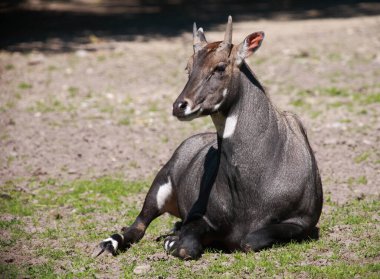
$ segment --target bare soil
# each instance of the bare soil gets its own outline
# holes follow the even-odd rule
[[[165,162],[181,141],[192,134],[213,129],[211,122],[203,119],[188,123],[179,122],[171,116],[171,105],[185,84],[186,76],[184,69],[188,57],[191,53],[191,36],[189,32],[175,38],[144,41],[122,42],[103,41],[97,38],[92,45],[78,45],[75,52],[57,54],[36,52],[25,53],[1,51],[0,55],[1,153],[0,183],[17,178],[32,180],[47,178],[57,178],[65,180],[91,178],[118,173],[129,179],[140,179],[151,178]],[[333,108],[326,108],[329,99],[313,98],[314,103],[304,111],[291,105],[301,90],[316,95],[315,88],[343,88],[349,92],[378,93],[380,79],[379,75],[380,55],[379,17],[360,17],[349,19],[335,19],[280,22],[266,21],[238,23],[234,25],[234,41],[239,42],[250,32],[260,30],[267,32],[263,47],[248,61],[279,109],[297,111],[307,128],[312,146],[316,153],[324,182],[325,191],[335,200],[344,200],[348,197],[369,194],[379,194],[379,165],[374,162],[379,159],[380,122],[378,118],[380,110],[378,103],[364,105],[354,104],[351,112],[345,106]],[[353,189],[346,183],[348,178],[355,175],[366,175],[367,183]],[[369,150],[371,159],[361,164],[354,163],[354,158]],[[205,30],[209,41],[221,39],[223,33],[212,30]],[[310,117],[310,110],[320,112],[317,118]],[[367,114],[360,114],[360,109],[367,109]]]

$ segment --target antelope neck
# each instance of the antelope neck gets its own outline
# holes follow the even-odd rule
[[[233,102],[227,113],[219,112],[211,115],[220,142],[225,141],[232,143],[232,139],[243,135],[245,139],[251,138],[254,136],[261,133],[263,129],[267,128],[268,121],[273,120],[274,109],[271,104],[262,87],[246,64],[243,64],[238,75],[233,82],[237,83],[229,87],[236,91]],[[238,140],[240,145],[243,141]]]

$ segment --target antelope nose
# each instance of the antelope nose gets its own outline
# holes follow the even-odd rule
[[[188,103],[187,101],[183,100],[179,101],[176,101],[173,105],[173,115],[179,117],[177,116],[182,116],[184,113],[189,104]]]
[[[181,101],[183,102],[179,102],[178,105],[177,105],[180,110],[185,110],[188,104],[188,102],[186,101]]]

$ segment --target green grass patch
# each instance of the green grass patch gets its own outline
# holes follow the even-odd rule
[[[14,100],[10,100],[6,101],[3,105],[0,106],[0,112],[5,112],[15,107],[16,104]]]
[[[58,69],[58,67],[54,65],[49,65],[47,69],[50,73],[51,72],[54,71]]]
[[[102,178],[94,181],[77,181],[70,184],[66,184],[57,189],[56,188],[43,190],[39,194],[39,204],[45,206],[70,206],[76,209],[80,213],[84,214],[92,212],[105,212],[116,211],[119,207],[123,205],[123,199],[128,195],[132,195],[148,189],[148,184],[145,182],[138,182],[126,183],[122,180],[109,178]]]
[[[157,102],[150,102],[148,106],[148,112],[158,112],[159,110],[159,106],[158,108]]]
[[[29,83],[25,82],[22,82],[18,84],[18,88],[21,89],[25,90],[27,89],[31,89],[32,87],[33,86]]]
[[[374,93],[369,95],[364,98],[364,102],[369,104],[372,103],[380,103],[380,93]]]
[[[376,92],[376,93],[371,92],[366,94],[362,93],[354,93],[353,96],[354,101],[356,101],[363,105],[373,104],[376,103],[380,103],[380,93]]]
[[[141,241],[117,257],[103,257],[95,259],[91,257],[91,248],[108,236],[134,220],[142,206],[141,198],[148,191],[149,183],[145,181],[127,182],[121,179],[107,177],[94,180],[76,181],[65,183],[52,179],[30,182],[29,187],[34,190],[32,194],[24,191],[15,196],[11,190],[14,185],[9,182],[3,190],[11,195],[13,202],[23,203],[32,209],[27,217],[23,215],[16,218],[0,221],[0,229],[4,230],[11,239],[1,248],[11,251],[13,247],[20,247],[20,240],[40,263],[36,265],[10,263],[1,265],[0,270],[8,278],[26,277],[31,278],[51,278],[62,277],[69,278],[112,277],[135,278],[133,271],[136,266],[149,263],[150,269],[141,277],[148,278],[168,277],[181,278],[220,278],[273,277],[296,278],[300,277],[321,278],[329,278],[376,277],[380,272],[379,265],[373,263],[378,255],[380,239],[380,228],[377,224],[380,210],[380,203],[377,199],[369,200],[354,200],[340,205],[330,200],[326,201],[325,208],[320,221],[320,239],[316,241],[293,242],[286,245],[278,245],[270,249],[255,253],[247,253],[237,252],[229,254],[214,250],[207,249],[200,260],[185,262],[172,257],[152,261],[151,256],[163,253],[163,243],[153,240],[158,236],[170,230],[176,219],[165,215],[153,221]],[[23,227],[36,227],[38,232],[24,232]],[[358,257],[365,260],[362,264],[357,262]],[[7,210],[13,214],[20,211]],[[346,255],[356,255],[352,259]],[[349,241],[350,245],[345,244],[345,239]]]
[[[365,185],[369,182],[368,181],[365,175],[361,175],[363,176],[353,177],[349,177],[347,181],[347,182],[349,186],[361,185]]]
[[[31,203],[32,197],[23,195],[19,192],[14,190],[7,193],[7,194],[11,198],[5,198],[7,199],[2,198],[0,204],[0,212],[3,213],[7,213],[18,216],[31,216],[33,212],[33,206]]]
[[[60,260],[64,259],[67,254],[67,252],[61,249],[56,248],[44,247],[37,250],[36,253],[37,256],[43,256],[49,259],[56,260]]]
[[[106,56],[104,55],[100,55],[97,57],[97,61],[100,62],[102,62],[106,60]]]
[[[16,67],[12,64],[6,64],[5,67],[6,70],[12,70]]]
[[[0,273],[2,278],[19,278],[20,276],[19,267],[13,264],[8,264],[1,262],[0,263]]]
[[[380,93],[376,91],[372,92],[373,88],[368,86],[361,89],[362,92],[358,92],[351,89],[335,87],[329,87],[325,88],[321,87],[317,87],[312,89],[302,90],[298,91],[295,99],[294,99],[289,103],[294,107],[309,111],[309,114],[312,109],[314,103],[318,106],[322,105],[326,109],[338,109],[342,108],[360,114],[368,114],[367,105],[380,103]],[[315,116],[311,113],[311,117],[315,119]]]
[[[342,60],[341,54],[339,53],[338,53],[332,52],[334,53],[329,53],[328,55],[328,59],[331,61],[338,61]]]
[[[131,123],[131,119],[128,117],[126,117],[122,119],[120,120],[119,120],[118,124],[121,125],[129,126]]]
[[[28,108],[28,111],[33,112],[47,113],[50,112],[69,112],[75,110],[75,107],[72,105],[66,105],[64,104],[59,100],[54,97],[51,97],[46,100],[41,100],[43,101],[38,100],[34,105]]]
[[[0,229],[7,229],[11,227],[16,225],[20,225],[22,223],[19,219],[13,218],[15,219],[7,220],[0,220]]]
[[[25,273],[32,278],[54,278],[58,277],[54,274],[54,268],[52,263],[50,262],[46,263],[45,263],[37,265],[32,265],[26,268],[26,272]]]
[[[332,202],[334,210],[326,215],[322,215],[324,222],[321,223],[321,231],[328,231],[332,227],[339,225],[364,225],[368,224],[373,223],[372,215],[373,216],[379,212],[380,208],[380,201],[375,200],[369,201],[358,200],[354,200],[344,204],[340,205],[333,203]]]
[[[341,263],[337,263],[332,265],[324,266],[310,265],[293,269],[292,271],[304,272],[312,278],[331,278],[333,279],[340,278],[344,279],[357,277],[376,278],[380,271],[380,264],[352,264],[348,265]]]
[[[347,118],[343,119],[340,119],[339,122],[342,123],[352,123],[352,120]]]
[[[350,92],[348,90],[341,88],[333,87],[329,87],[331,88],[324,88],[320,89],[321,94],[324,95],[334,97],[338,97],[336,96],[342,97],[346,97],[350,96]]]
[[[76,97],[79,92],[79,88],[70,86],[68,89],[69,96],[72,98]]]
[[[299,98],[297,99],[296,99],[292,101],[291,100],[291,105],[295,106],[293,107],[298,107],[306,109],[310,109],[311,107],[311,106],[306,100]]]
[[[354,162],[358,164],[363,162],[367,161],[371,154],[369,153],[371,152],[366,151],[359,155],[354,158]]]

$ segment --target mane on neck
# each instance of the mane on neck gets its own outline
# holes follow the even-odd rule
[[[255,75],[246,63],[244,60],[243,63],[241,67],[240,68],[241,71],[248,79],[253,84],[258,88],[266,95],[265,89],[264,88],[258,80]]]

